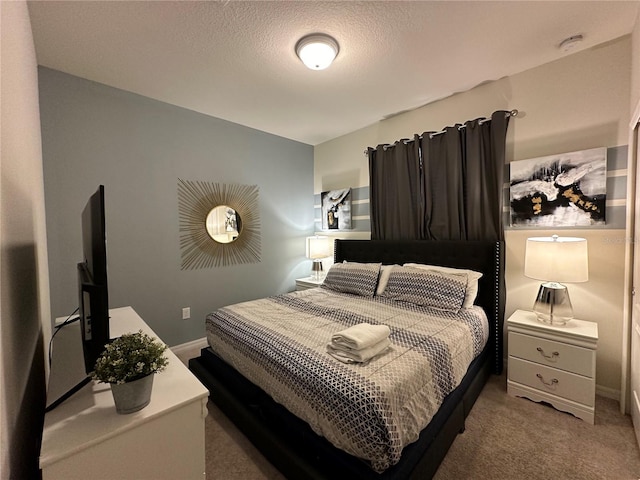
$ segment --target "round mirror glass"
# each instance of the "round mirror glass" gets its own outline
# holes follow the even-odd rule
[[[219,205],[210,210],[206,218],[206,230],[210,237],[217,242],[222,243],[230,243],[234,241],[239,237],[241,230],[241,220],[239,214],[232,208],[226,205]]]

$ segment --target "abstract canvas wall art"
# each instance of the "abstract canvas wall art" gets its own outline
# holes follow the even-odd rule
[[[334,190],[321,193],[322,230],[339,230],[352,229],[351,204],[351,188]]]
[[[511,225],[517,227],[567,227],[601,225],[605,224],[606,182],[606,147],[510,162],[510,197]]]

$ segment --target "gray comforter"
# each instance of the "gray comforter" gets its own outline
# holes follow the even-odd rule
[[[461,309],[458,314],[376,297],[366,297],[334,292],[324,288],[316,288],[227,306],[207,316],[208,343],[218,355],[294,414],[309,423],[314,431],[350,454],[369,461],[373,469],[380,472],[399,461],[403,448],[417,439],[420,432],[429,422],[446,396],[459,384],[473,359],[482,351],[488,336],[488,323],[482,308]],[[334,333],[361,322],[388,325],[391,329],[389,349],[366,363],[346,364],[331,357],[325,348]]]

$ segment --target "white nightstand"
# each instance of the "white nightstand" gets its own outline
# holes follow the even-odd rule
[[[296,291],[305,290],[310,288],[314,288],[322,285],[325,277],[323,276],[318,279],[314,277],[310,276],[311,277],[307,277],[296,279]]]
[[[559,410],[568,412],[592,424],[594,423],[595,407],[595,378],[598,331],[596,323],[572,319],[564,327],[548,325],[537,320],[535,313],[521,310],[516,310],[507,321],[508,331],[508,371],[507,390],[510,395],[525,397],[537,402],[547,402]]]

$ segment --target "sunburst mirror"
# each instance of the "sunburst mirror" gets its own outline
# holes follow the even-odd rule
[[[258,201],[258,187],[254,185],[225,184],[178,179],[179,224],[181,257],[181,269],[195,269],[246,263],[260,263],[261,249],[259,208]]]

